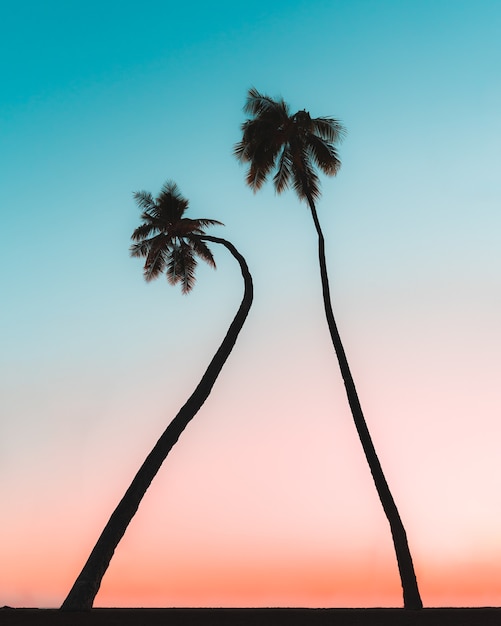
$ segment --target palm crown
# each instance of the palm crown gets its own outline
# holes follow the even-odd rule
[[[250,164],[246,179],[250,187],[255,191],[261,188],[272,170],[276,170],[273,181],[277,193],[281,193],[291,185],[301,199],[318,200],[320,193],[319,179],[314,167],[316,166],[327,175],[335,175],[340,168],[340,160],[334,144],[342,139],[346,131],[339,121],[329,117],[312,118],[307,111],[301,110],[292,115],[284,99],[274,100],[251,87],[243,111],[252,117],[242,124],[243,137],[241,141],[235,145],[234,153],[238,160]]]
[[[222,225],[220,221],[208,219],[190,219],[183,216],[188,207],[188,200],[182,197],[176,184],[170,181],[163,186],[159,195],[154,199],[151,193],[145,191],[135,192],[134,197],[138,205],[142,210],[141,218],[144,222],[135,229],[131,237],[134,242],[130,249],[131,257],[145,257],[144,274],[145,281],[151,281],[165,272],[170,285],[181,284],[182,292],[186,295],[195,285],[195,273],[198,256],[215,269],[215,261],[209,248],[201,238],[205,235],[205,228],[214,225]]]

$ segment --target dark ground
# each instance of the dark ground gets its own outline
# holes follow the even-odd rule
[[[41,626],[109,626],[127,625],[149,626],[325,626],[501,626],[501,608],[432,608],[414,612],[401,609],[292,609],[275,608],[271,609],[94,609],[88,612],[64,612],[54,609],[13,609],[5,607],[0,610],[0,626],[36,625]]]

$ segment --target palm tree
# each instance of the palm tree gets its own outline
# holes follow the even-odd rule
[[[150,484],[170,451],[187,425],[205,402],[234,345],[249,312],[253,298],[253,285],[246,261],[232,244],[224,239],[205,234],[205,227],[221,223],[211,219],[191,219],[183,217],[189,202],[181,196],[175,183],[167,182],[156,199],[146,191],[133,194],[142,212],[141,218],[143,222],[132,234],[131,256],[145,257],[144,276],[148,282],[165,272],[170,285],[180,283],[183,293],[188,293],[194,287],[197,256],[215,268],[213,256],[206,242],[218,243],[224,246],[238,262],[244,281],[244,294],[239,308],[220,346],[195,390],[168,426],[147,457],[105,527],[82,570],[61,607],[64,610],[86,610],[91,609],[102,580],[117,546],[125,532]]]
[[[421,609],[422,605],[405,530],[376,453],[362,410],[332,310],[325,256],[325,242],[318,217],[315,202],[320,198],[320,186],[316,166],[326,175],[335,176],[340,167],[340,161],[335,145],[343,138],[345,131],[340,122],[330,117],[312,118],[305,109],[292,114],[283,99],[275,100],[250,88],[243,111],[250,116],[242,125],[242,140],[235,145],[234,153],[238,161],[249,164],[246,181],[254,192],[260,189],[270,174],[274,171],[273,182],[276,192],[281,193],[291,185],[301,200],[305,200],[309,206],[318,237],[318,251],[324,306],[329,330],[338,360],[354,422],[380,499],[391,529],[402,585],[405,609]]]

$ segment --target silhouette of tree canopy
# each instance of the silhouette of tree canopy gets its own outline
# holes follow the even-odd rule
[[[304,110],[299,111],[292,115],[287,104],[282,99],[276,100],[261,94],[251,87],[243,111],[252,117],[242,124],[243,138],[235,145],[234,153],[238,160],[250,164],[245,181],[255,191],[260,189],[272,171],[276,170],[272,180],[277,193],[281,193],[291,185],[300,199],[315,200],[320,197],[320,185],[315,166],[327,175],[336,175],[341,164],[335,145],[345,136],[345,129],[339,121],[330,117],[311,118],[310,114]]]
[[[132,239],[135,243],[130,247],[131,257],[145,257],[144,270],[144,279],[149,282],[165,272],[170,285],[175,285],[180,283],[184,294],[189,293],[195,284],[195,273],[198,257],[213,267],[216,267],[212,253],[201,236],[205,235],[205,228],[214,225],[224,225],[220,222],[212,219],[190,219],[183,216],[188,207],[188,201],[182,197],[176,184],[170,180],[164,185],[156,200],[150,192],[143,191],[135,192],[134,197],[138,205],[142,210],[141,218],[143,222],[132,234]]]

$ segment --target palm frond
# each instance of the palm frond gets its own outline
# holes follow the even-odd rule
[[[182,283],[182,294],[188,294],[192,290],[196,282],[195,271],[197,263],[196,258],[192,255],[187,255],[185,259],[184,271]]]
[[[159,196],[163,196],[172,198],[172,200],[182,202],[187,202],[187,200],[182,196],[178,186],[174,181],[170,180],[165,182],[161,189]]]
[[[263,128],[262,124],[255,124],[244,137],[241,143],[243,145],[235,147],[240,151],[240,160],[250,164],[246,179],[248,185],[254,190],[259,189],[275,166],[277,158],[281,149],[281,145],[280,141],[274,141],[274,134],[269,132],[269,126],[267,125]]]
[[[242,140],[235,145],[234,150],[234,154],[239,161],[248,162],[254,160],[256,153],[269,149],[276,142],[275,138],[277,129],[281,124],[272,120],[259,118],[254,120],[247,120],[242,126]]]
[[[313,201],[320,197],[320,182],[317,174],[313,167],[309,156],[307,147],[303,145],[298,149],[294,163],[293,176],[293,187],[300,199],[307,199],[309,195]]]
[[[150,236],[159,230],[157,224],[152,221],[142,224],[135,229],[131,237],[132,241],[139,241],[146,238]]]
[[[292,156],[289,145],[286,145],[283,149],[278,162],[277,171],[273,179],[275,189],[277,193],[281,193],[288,188],[291,180],[293,168]]]
[[[171,235],[181,238],[186,237],[192,234],[201,235],[205,234],[205,228],[212,225],[223,225],[220,221],[204,218],[194,219],[186,218],[182,218],[171,225]]]
[[[306,144],[308,155],[315,164],[326,174],[331,176],[336,175],[340,168],[341,164],[337,151],[332,143],[324,140],[316,135],[310,133],[306,139]]]
[[[237,160],[242,162],[247,160],[246,155],[247,143],[243,141],[241,141],[236,143],[233,149],[233,154],[237,159]]]
[[[196,261],[191,246],[182,241],[179,245],[173,247],[169,252],[167,261],[166,274],[168,282],[173,286],[181,282],[182,293],[185,294],[189,293],[195,284],[195,277]]]
[[[217,220],[204,218],[199,218],[193,221],[198,222],[201,227],[204,228],[215,225],[224,226],[224,223],[221,222]]]
[[[132,194],[138,206],[143,210],[149,212],[155,208],[155,201],[151,193],[146,191],[139,191]]]
[[[320,137],[325,140],[330,142],[339,143],[343,140],[346,135],[346,130],[342,123],[335,119],[330,117],[311,118],[313,131]]]
[[[180,247],[178,245],[174,245],[168,252],[166,259],[166,276],[168,281],[170,285],[175,286],[181,280],[182,274],[182,269],[181,271],[182,264]]]
[[[259,132],[259,126],[263,124],[261,120],[248,120],[242,124],[242,140],[234,145],[234,155],[240,162],[247,162],[252,160],[256,147],[260,145],[270,134],[268,126],[264,132]]]
[[[143,274],[146,281],[149,282],[155,279],[165,271],[166,262],[170,249],[164,235],[160,235],[150,240],[150,248],[148,252],[144,266]]]
[[[269,173],[272,169],[274,165],[274,161],[273,163],[262,164],[256,163],[251,163],[248,171],[246,177],[246,181],[250,188],[255,192],[259,190],[263,185],[265,183]]]
[[[146,257],[151,247],[150,239],[145,239],[131,245],[129,250],[132,257]]]
[[[173,222],[181,218],[181,217],[188,207],[188,202],[181,194],[176,184],[171,181],[167,181],[163,186],[157,198],[150,202],[145,210],[146,215],[151,219],[156,219],[164,223],[168,223]],[[143,219],[146,217],[143,215]]]
[[[311,165],[311,161],[307,160],[305,167],[305,172],[306,186],[304,190],[303,198],[307,198],[306,192],[307,190],[312,200],[315,201],[319,199],[321,194],[320,187],[320,180],[315,170]]]
[[[271,111],[283,111],[288,117],[288,107],[283,99],[275,100],[267,95],[261,94],[253,87],[248,90],[246,102],[243,109],[246,114],[256,117],[260,116]]]
[[[189,239],[194,253],[197,255],[209,265],[215,269],[216,268],[216,264],[212,253],[208,246],[204,241],[197,238]]]

